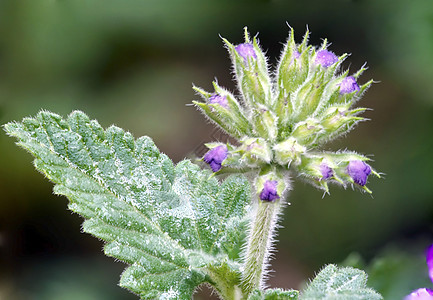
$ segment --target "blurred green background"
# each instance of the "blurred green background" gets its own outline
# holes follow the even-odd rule
[[[65,115],[76,109],[82,110],[106,127],[114,123],[138,136],[150,135],[161,150],[177,161],[190,156],[205,142],[210,142],[215,134],[211,125],[188,103],[197,98],[191,88],[192,83],[211,91],[211,81],[217,77],[220,84],[234,91],[229,58],[218,35],[241,44],[244,25],[254,34],[258,31],[260,41],[274,65],[288,35],[287,23],[294,28],[298,43],[308,26],[311,31],[311,43],[318,45],[326,36],[332,43],[330,49],[338,54],[352,53],[345,66],[354,71],[368,61],[369,70],[361,77],[361,83],[373,78],[377,81],[359,104],[374,109],[364,114],[372,120],[362,124],[346,137],[325,146],[329,150],[350,149],[365,154],[374,154],[373,167],[386,174],[383,179],[371,178],[369,186],[374,192],[373,196],[331,186],[331,195],[323,198],[321,193],[294,177],[294,189],[290,194],[291,206],[286,208],[269,283],[282,288],[298,288],[324,264],[340,262],[353,252],[359,253],[371,274],[370,283],[384,293],[386,299],[398,299],[414,288],[431,286],[423,259],[423,249],[433,242],[433,6],[432,0],[368,0],[300,1],[132,0],[115,1],[101,0],[0,0],[0,124],[19,119],[45,109]],[[33,169],[30,155],[15,146],[12,139],[0,132],[0,299],[137,299],[134,295],[116,286],[124,265],[102,255],[102,243],[89,235],[80,233],[81,218],[66,210],[67,199],[52,195],[52,185]],[[355,254],[345,262],[364,266]],[[195,299],[210,299],[208,292],[203,291]]]

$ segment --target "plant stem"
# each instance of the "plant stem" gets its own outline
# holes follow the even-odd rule
[[[269,259],[269,252],[272,245],[274,232],[278,214],[281,206],[280,200],[273,202],[265,202],[258,200],[258,206],[252,224],[247,248],[243,273],[243,277],[242,281],[244,293],[246,297],[254,290],[262,288],[263,282],[263,276],[266,271],[268,259]]]

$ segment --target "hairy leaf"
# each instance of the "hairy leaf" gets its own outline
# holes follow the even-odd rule
[[[248,300],[297,300],[298,298],[299,292],[296,290],[284,290],[280,289],[276,288],[278,289],[268,289],[264,291],[258,290],[253,291],[248,298]]]
[[[135,140],[131,134],[113,125],[105,131],[95,120],[90,120],[83,112],[75,111],[65,120],[51,112],[41,112],[34,118],[26,118],[20,123],[9,123],[4,126],[8,134],[17,138],[18,144],[35,156],[34,165],[55,184],[54,192],[69,197],[69,208],[85,218],[83,230],[107,242],[104,247],[106,255],[118,258],[129,265],[121,276],[120,285],[138,294],[144,299],[190,299],[196,287],[203,282],[220,282],[217,270],[223,266],[230,269],[234,281],[238,281],[239,265],[238,260],[241,247],[245,239],[250,188],[246,178],[239,176],[228,177],[221,185],[211,174],[186,160],[174,165],[170,159],[159,151],[148,136]]]
[[[321,271],[301,294],[299,298],[301,300],[377,300],[384,299],[377,293],[366,286],[367,276],[363,271],[351,267],[339,268],[334,265],[328,265]]]

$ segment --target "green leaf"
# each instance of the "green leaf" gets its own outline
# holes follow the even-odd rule
[[[295,290],[288,290],[288,291],[280,289],[276,288],[278,289],[268,289],[264,291],[258,290],[253,291],[248,298],[248,300],[297,300],[299,295],[299,291]]]
[[[383,299],[381,295],[366,286],[367,276],[363,271],[351,267],[339,268],[334,265],[328,265],[322,270],[300,295],[299,299],[303,300],[378,300]]]
[[[18,144],[35,156],[34,165],[55,184],[54,192],[69,197],[69,208],[85,218],[83,230],[107,242],[104,247],[105,254],[121,260],[129,265],[121,276],[120,285],[140,295],[141,299],[190,299],[196,287],[203,282],[215,284],[218,291],[219,276],[225,276],[219,272],[209,272],[210,268],[216,270],[222,265],[230,267],[231,277],[239,277],[239,253],[245,239],[250,188],[247,180],[241,176],[228,177],[221,185],[211,174],[186,160],[174,165],[168,157],[160,152],[148,136],[135,140],[131,134],[113,125],[105,131],[95,120],[90,120],[83,112],[75,111],[65,120],[51,112],[41,112],[34,118],[26,118],[20,123],[9,123],[4,126],[8,134],[17,138]]]

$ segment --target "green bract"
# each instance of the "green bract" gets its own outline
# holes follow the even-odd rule
[[[256,170],[273,167],[272,172],[284,172],[292,168],[314,185],[328,192],[328,181],[344,184],[358,182],[357,178],[353,179],[346,169],[351,160],[369,161],[367,157],[351,152],[333,153],[320,151],[319,146],[346,133],[365,118],[357,116],[367,109],[353,107],[373,81],[358,86],[356,80],[367,69],[363,67],[350,77],[347,71],[340,73],[341,65],[348,54],[338,57],[327,50],[327,40],[318,49],[307,44],[309,33],[306,33],[301,44],[295,44],[293,29],[280,57],[278,66],[275,72],[270,72],[266,58],[255,36],[252,40],[245,28],[245,43],[237,46],[223,39],[232,59],[236,79],[240,93],[237,97],[214,82],[214,93],[209,93],[197,87],[193,88],[203,97],[204,102],[193,101],[195,105],[208,117],[239,142],[240,146],[228,146],[230,156],[222,164],[223,169],[219,172],[234,172]],[[216,95],[226,98],[228,105],[218,105],[208,100]],[[321,170],[322,163],[330,172],[331,177],[325,176]],[[360,185],[365,191],[370,192],[369,188]],[[371,170],[373,174],[380,176],[375,171]],[[246,48],[249,53],[242,53]]]

